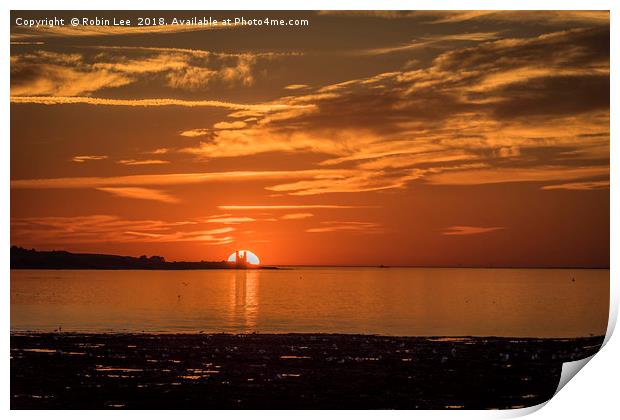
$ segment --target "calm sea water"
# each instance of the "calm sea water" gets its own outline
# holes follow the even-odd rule
[[[76,270],[11,270],[11,331],[35,330],[50,331],[62,326],[62,331],[103,332],[297,332],[373,333],[390,335],[571,337],[604,334],[607,326],[609,299],[609,270],[529,269],[297,268],[288,270],[120,271]]]

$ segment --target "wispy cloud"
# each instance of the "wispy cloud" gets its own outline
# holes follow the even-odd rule
[[[415,181],[459,185],[494,182],[527,182],[535,180],[569,180],[607,175],[606,164],[593,164],[592,159],[605,159],[609,149],[609,136],[591,137],[591,141],[583,142],[584,136],[604,132],[609,123],[609,53],[605,46],[610,33],[603,27],[559,31],[529,38],[497,39],[497,33],[479,33],[455,35],[459,39],[475,40],[476,44],[467,48],[450,49],[439,54],[427,68],[389,72],[320,87],[313,91],[281,98],[281,103],[304,108],[291,108],[264,115],[242,128],[217,130],[203,129],[186,133],[196,137],[208,135],[208,140],[180,151],[206,158],[246,156],[262,153],[313,153],[324,158],[319,164],[324,167],[346,167],[353,170],[345,177],[328,179],[304,179],[268,186],[267,190],[290,195],[312,195],[334,193],[352,193],[404,188]],[[567,161],[568,153],[583,160]]]
[[[533,21],[543,22],[550,24],[573,22],[588,24],[607,24],[609,21],[609,11],[573,11],[569,10],[555,11],[546,10],[526,11],[471,11],[440,11],[418,12],[427,14],[429,16],[437,16],[433,21],[434,24],[458,23],[469,21],[504,21],[515,22]]]
[[[159,155],[166,154],[170,152],[170,149],[168,148],[158,148],[151,151],[145,152],[148,154],[152,154]]]
[[[300,220],[310,218],[314,216],[312,213],[289,213],[291,214],[286,214],[280,217],[283,220]]]
[[[308,88],[309,86],[305,84],[292,84],[285,86],[284,89],[289,90],[299,90]]]
[[[192,32],[195,31],[218,30],[234,27],[221,25],[214,26],[206,25],[173,25],[129,26],[108,26],[104,25],[94,26],[42,26],[34,28],[28,27],[20,27],[12,29],[11,40],[20,40],[37,39],[53,37],[53,38],[96,37],[162,33]]]
[[[185,130],[180,132],[179,135],[183,136],[184,137],[199,137],[207,135],[210,131],[210,129],[200,128],[196,128],[198,129]]]
[[[254,67],[259,59],[256,55],[250,54],[225,57],[226,62],[232,61],[232,63],[221,64],[217,67],[201,65],[188,65],[179,71],[173,72],[166,75],[167,81],[171,87],[187,89],[192,89],[203,88],[215,81],[222,82],[232,85],[251,86],[255,80],[255,72]]]
[[[416,179],[420,179],[423,175],[425,171],[414,169],[410,169],[397,174],[389,175],[385,172],[381,171],[356,171],[346,177],[320,178],[303,180],[266,187],[267,190],[286,193],[292,195],[304,196],[333,193],[354,193],[404,188],[408,182]]]
[[[567,183],[552,185],[547,185],[542,187],[541,189],[546,190],[588,190],[609,189],[610,185],[610,180],[600,180],[598,181],[591,181],[581,182]]]
[[[97,190],[106,192],[125,198],[158,201],[168,203],[175,203],[179,202],[179,199],[163,191],[153,189],[134,187],[99,187]]]
[[[115,72],[105,68],[98,68],[84,64],[80,54],[70,54],[42,51],[11,57],[11,96],[47,95],[68,96],[89,94],[103,88],[113,88],[127,85],[135,80],[132,76],[125,73]]]
[[[219,122],[214,124],[213,127],[215,129],[222,130],[235,129],[239,129],[243,128],[247,126],[247,123],[243,121],[235,121],[231,122]]]
[[[166,164],[170,163],[169,161],[152,159],[146,159],[142,160],[136,159],[127,159],[123,160],[119,160],[118,163],[123,165],[132,166],[146,165],[161,164]]]
[[[27,41],[11,41],[10,44],[13,45],[44,45],[45,43],[46,42],[38,41],[31,41],[33,42]]]
[[[90,188],[136,186],[149,186],[182,185],[212,182],[223,182],[257,180],[269,180],[300,179],[317,177],[323,179],[346,176],[351,171],[332,169],[319,169],[317,170],[283,171],[242,171],[220,172],[178,173],[98,177],[78,177],[35,179],[20,179],[11,181],[11,187],[21,189],[56,188]]]
[[[441,235],[449,235],[447,236],[454,235],[456,236],[461,235],[471,235],[482,234],[490,232],[505,229],[502,227],[490,227],[468,226],[453,226],[445,228]]]
[[[92,93],[102,89],[119,88],[139,81],[148,82],[155,80],[172,88],[197,90],[205,88],[215,83],[231,86],[250,86],[254,83],[257,72],[262,74],[258,68],[265,61],[274,59],[285,55],[270,53],[239,53],[235,54],[213,53],[198,50],[169,48],[115,49],[105,48],[95,55],[84,53],[62,53],[42,50],[12,55],[11,60],[11,95],[16,96],[35,96],[39,95],[62,96],[79,96]],[[132,56],[126,56],[124,52],[131,52]]]
[[[303,209],[346,209],[363,208],[367,208],[367,206],[344,205],[326,204],[299,204],[297,205],[222,205],[218,206],[219,209],[228,210],[280,210]]]
[[[111,215],[90,215],[70,217],[45,217],[11,218],[11,243],[21,244],[25,246],[38,245],[58,245],[107,242],[114,243],[155,242],[194,242],[211,245],[224,245],[233,242],[234,238],[230,234],[236,230],[229,226],[205,229],[202,223],[196,220],[182,221],[142,220],[133,220]]]
[[[214,59],[236,58],[250,56],[262,59],[273,59],[282,57],[297,56],[303,55],[303,52],[294,51],[282,52],[264,51],[258,52],[254,51],[250,52],[229,52],[215,51],[191,48],[159,47],[133,46],[121,45],[88,45],[81,48],[109,51],[138,52],[159,53],[180,54],[190,56],[194,58],[203,59],[216,58]]]
[[[558,184],[584,182],[608,176],[609,136],[594,133],[609,133],[609,32],[606,26],[596,26],[558,31],[530,37],[501,39],[497,32],[478,32],[440,35],[419,41],[457,43],[468,40],[474,44],[463,48],[451,48],[439,53],[430,63],[415,69],[405,68],[313,88],[288,89],[289,96],[268,103],[243,104],[212,100],[158,99],[111,99],[88,96],[12,96],[12,103],[68,104],[79,103],[107,106],[158,106],[213,107],[230,111],[227,119],[208,127],[185,130],[179,134],[189,138],[185,147],[174,151],[208,159],[241,157],[264,153],[313,154],[320,168],[301,171],[259,171],[200,174],[169,174],[98,178],[68,178],[12,181],[12,188],[73,188],[150,186],[248,180],[270,180],[265,189],[281,195],[304,196],[403,189],[414,183],[465,185],[516,182],[554,182]],[[94,69],[136,75],[142,64],[158,69],[165,67],[173,71],[190,57],[203,57],[206,52],[144,51],[155,55],[136,61],[109,60]],[[81,55],[44,56],[51,64],[83,62]],[[446,18],[447,14],[439,14],[429,19]]]
[[[79,163],[83,163],[89,161],[93,161],[104,160],[108,158],[108,156],[102,155],[77,155],[79,156],[74,156],[71,160],[74,162]]]
[[[213,128],[198,128],[187,130],[181,131],[179,135],[192,138],[205,136],[218,130],[235,130],[244,128],[249,124],[244,121],[233,121],[231,122],[225,121],[214,123]]]
[[[609,11],[561,10],[535,10],[531,11],[523,10],[516,11],[478,10],[467,10],[461,11],[457,10],[411,11],[363,11],[319,11],[319,15],[336,15],[352,17],[391,19],[406,19],[417,20],[421,24],[456,24],[470,21],[478,23],[483,22],[536,22],[548,24],[572,23],[587,24],[607,24],[609,20]]]
[[[252,217],[243,217],[233,216],[230,214],[224,214],[222,215],[217,215],[208,217],[202,220],[206,223],[219,223],[227,225],[234,225],[244,223],[253,222],[258,220]]]
[[[605,165],[600,166],[584,167],[560,167],[548,166],[529,168],[503,168],[483,169],[464,171],[445,172],[428,176],[426,181],[431,184],[454,185],[474,185],[513,182],[532,182],[551,181],[608,176],[609,174],[609,166]]]
[[[409,43],[393,46],[363,50],[354,53],[359,53],[371,55],[378,55],[394,53],[406,52],[442,43],[467,42],[483,42],[498,39],[500,34],[496,32],[477,32],[475,33],[459,33],[448,35],[439,35],[423,37],[413,40]]]
[[[373,222],[347,221],[327,221],[320,223],[324,226],[307,229],[304,231],[310,233],[320,233],[343,232],[368,233],[377,233],[383,230],[381,224]]]
[[[223,108],[232,110],[249,111],[259,114],[294,108],[306,108],[309,106],[294,106],[274,103],[272,104],[242,104],[226,102],[214,100],[187,100],[167,98],[149,99],[114,99],[91,97],[67,96],[11,96],[11,103],[30,103],[46,105],[79,104],[100,105],[104,106],[153,107],[169,106],[190,107],[208,107]]]

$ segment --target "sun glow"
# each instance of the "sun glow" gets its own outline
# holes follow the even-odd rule
[[[239,250],[234,252],[229,256],[227,261],[230,262],[237,262],[237,251],[238,253],[240,259],[245,257],[247,261],[247,263],[254,265],[259,265],[260,261],[257,255],[252,252],[248,250]]]

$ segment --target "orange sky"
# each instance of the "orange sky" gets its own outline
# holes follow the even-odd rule
[[[309,19],[309,27],[157,28],[11,28],[11,243],[18,246],[131,255],[163,255],[169,260],[223,260],[235,249],[251,249],[267,264],[428,265],[457,266],[609,266],[609,16],[607,12],[564,12],[304,12],[216,13],[166,12],[165,16],[237,16]],[[43,12],[13,12],[11,17],[44,17]],[[136,18],[137,13],[105,12],[96,15]]]

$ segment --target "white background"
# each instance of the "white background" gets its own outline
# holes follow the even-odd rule
[[[537,0],[503,1],[466,0],[402,1],[383,0],[281,1],[274,0],[252,1],[229,0],[225,2],[193,1],[185,0],[163,1],[93,0],[86,2],[82,0],[46,1],[9,0],[2,3],[0,47],[2,51],[3,65],[0,69],[2,73],[1,129],[0,175],[3,179],[0,185],[2,223],[0,225],[0,262],[2,277],[3,315],[0,319],[2,323],[2,354],[0,358],[2,373],[0,396],[4,411],[10,408],[9,345],[10,315],[9,264],[10,177],[9,104],[10,87],[9,58],[9,13],[10,9],[69,10],[97,9],[102,10],[142,9],[153,10],[169,9],[218,10],[253,10],[257,9],[286,10],[364,9],[371,10],[419,10],[426,9],[487,10],[492,9],[505,10],[552,10],[557,9],[580,10],[611,10],[612,31],[611,36],[611,108],[612,112],[611,125],[611,252],[612,310],[613,324],[617,314],[618,280],[616,272],[618,261],[618,173],[617,166],[618,148],[615,144],[617,129],[615,112],[618,102],[618,85],[616,79],[618,28],[614,23],[620,8],[618,1]],[[619,414],[618,400],[620,340],[613,336],[605,347],[548,403],[529,416],[533,419],[598,419],[617,418]],[[129,418],[147,415],[154,420],[166,418],[172,415],[196,418],[213,417],[220,419],[254,418],[259,419],[315,419],[318,415],[327,420],[355,416],[356,420],[384,418],[435,418],[439,419],[509,417],[526,414],[524,410],[490,412],[470,411],[409,412],[403,411],[312,412],[308,411],[284,412],[244,412],[234,411],[173,413],[164,411],[146,413],[122,412],[113,413],[107,412],[10,412],[11,417],[22,418],[82,419],[84,415],[94,418],[107,418],[111,416]]]

